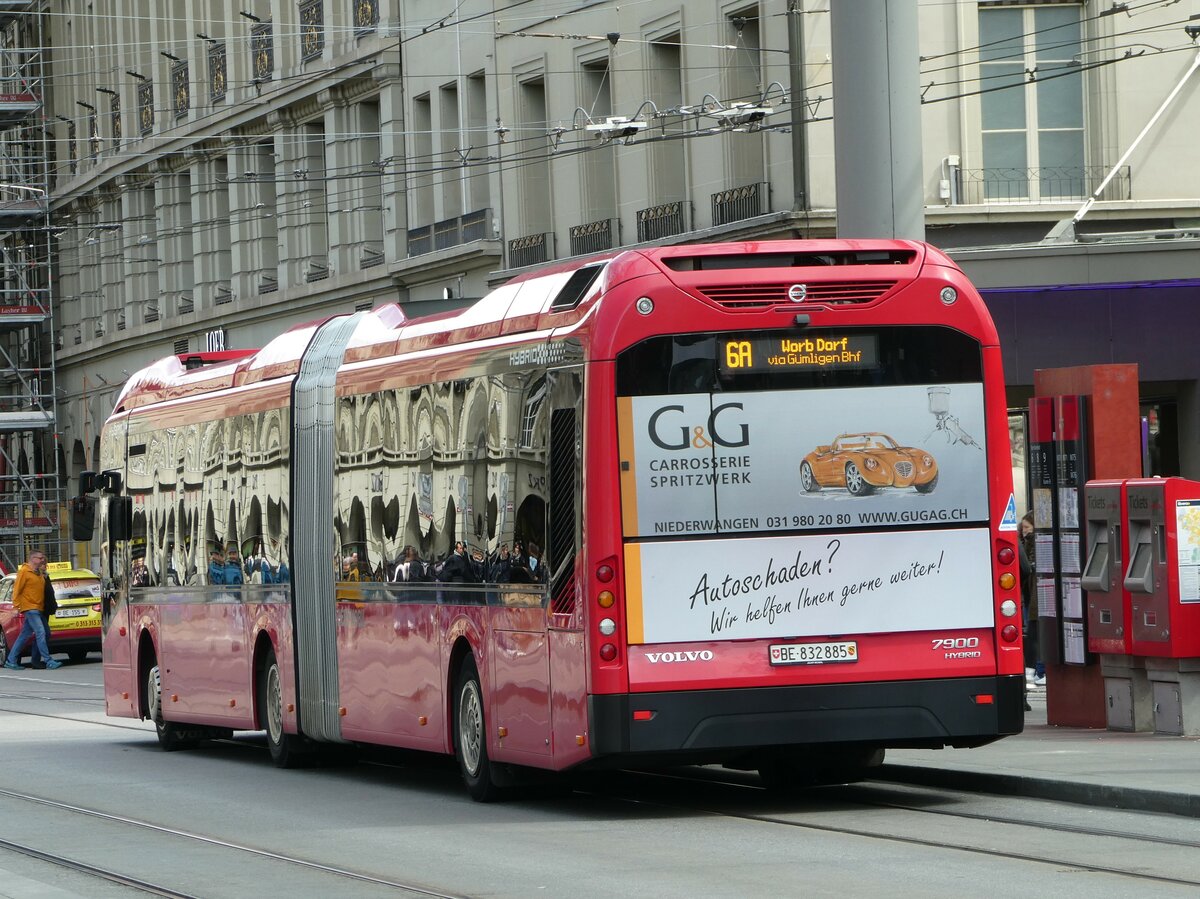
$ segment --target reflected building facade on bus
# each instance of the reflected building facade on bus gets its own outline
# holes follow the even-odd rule
[[[213,549],[219,551],[223,568],[240,568],[242,580],[256,582],[286,580],[290,565],[288,545],[288,518],[289,410],[270,409],[219,419],[191,422],[162,430],[130,435],[126,489],[133,502],[132,539],[134,558],[141,557],[145,581],[132,586],[197,586],[212,582]],[[235,582],[232,574],[216,583]],[[111,452],[119,454],[121,447],[114,445]]]
[[[387,579],[410,545],[426,563],[444,560],[461,541],[469,555],[480,554],[485,565],[496,558],[501,548],[518,542],[546,547],[548,427],[547,380],[544,375],[516,371],[444,381],[415,388],[392,388],[339,399],[337,419],[335,555],[357,561],[359,579]],[[579,384],[573,382],[578,402]]]

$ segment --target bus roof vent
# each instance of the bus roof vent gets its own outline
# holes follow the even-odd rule
[[[561,312],[576,308],[604,269],[605,264],[597,264],[582,267],[574,272],[552,301],[549,312]]]
[[[194,352],[177,355],[185,370],[190,371],[208,366],[242,360],[258,351],[250,348],[241,350],[233,350]]]
[[[829,281],[804,283],[800,281],[734,285],[701,286],[697,289],[708,299],[728,309],[760,309],[782,305],[800,306],[823,305],[845,305],[870,303],[884,296],[897,282],[893,280],[879,280]]]
[[[743,253],[733,254],[664,256],[661,261],[665,266],[675,271],[685,272],[739,269],[789,268],[801,269],[824,268],[836,266],[883,266],[912,264],[916,258],[916,251],[909,249],[849,249],[806,253]]]

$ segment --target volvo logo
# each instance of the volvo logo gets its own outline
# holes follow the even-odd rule
[[[792,284],[788,290],[788,297],[794,302],[798,303],[804,301],[807,296],[807,285],[803,284]]]
[[[649,652],[645,653],[646,660],[653,664],[661,662],[673,662],[712,661],[714,657],[712,650],[703,650],[699,651],[682,651],[655,653]]]

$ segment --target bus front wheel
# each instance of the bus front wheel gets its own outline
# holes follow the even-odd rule
[[[477,668],[472,657],[468,655],[464,660],[459,672],[455,692],[453,732],[455,754],[465,783],[472,798],[481,802],[489,802],[500,798],[501,790],[494,776],[494,767],[487,754],[487,735],[484,713],[484,701]]]

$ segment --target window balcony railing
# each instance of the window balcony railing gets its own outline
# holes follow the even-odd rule
[[[769,213],[769,183],[759,182],[718,192],[711,195],[712,225],[719,226]]]
[[[619,219],[603,219],[584,224],[573,226],[569,229],[570,253],[574,256],[595,253],[610,250],[619,243]]]
[[[309,259],[305,273],[305,279],[306,283],[312,283],[327,279],[331,276],[331,268],[328,262],[311,259]]]
[[[637,229],[637,239],[639,243],[658,240],[691,231],[691,204],[687,201],[675,201],[638,210],[636,215]]]
[[[373,245],[365,245],[361,248],[360,257],[360,268],[364,269],[383,264],[386,260],[385,253],[381,244],[377,243]]]
[[[553,258],[553,242],[554,236],[552,232],[533,234],[510,240],[508,244],[509,256],[508,267],[517,268],[544,263]]]
[[[1065,167],[957,169],[950,172],[957,177],[951,188],[951,203],[970,205],[992,203],[1027,204],[1066,201],[1080,201],[1091,196],[1110,171],[1110,166],[1063,166]],[[1131,174],[1129,166],[1122,166],[1105,188],[1099,200],[1115,201],[1131,199]]]
[[[411,257],[449,248],[488,237],[488,227],[492,217],[492,210],[488,208],[475,211],[427,225],[407,230],[408,255]]]

